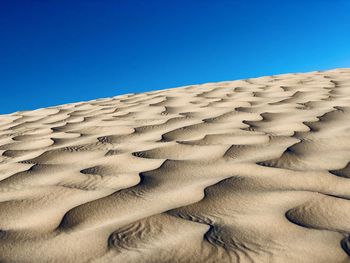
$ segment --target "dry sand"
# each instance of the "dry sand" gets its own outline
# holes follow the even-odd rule
[[[328,71],[299,74],[288,74],[236,81],[204,84],[71,104],[31,111],[24,111],[0,116],[0,262],[272,262],[349,262],[350,244],[350,69],[337,69]]]

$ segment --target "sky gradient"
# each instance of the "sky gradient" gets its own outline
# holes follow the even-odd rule
[[[1,0],[0,5],[0,114],[22,110],[26,110],[123,94],[147,91],[200,83],[229,80],[292,72],[302,72],[340,67],[350,67],[350,0],[268,0],[264,1],[194,0],[161,1],[151,0],[87,0],[83,1],[17,0]]]

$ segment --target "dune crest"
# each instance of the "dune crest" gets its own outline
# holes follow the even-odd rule
[[[329,71],[279,75],[242,80],[203,84],[137,94],[131,94],[31,111],[24,111],[0,116],[0,262],[279,262],[350,262],[350,69],[336,69]]]

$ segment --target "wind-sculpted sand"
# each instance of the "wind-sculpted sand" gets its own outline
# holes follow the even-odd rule
[[[0,262],[251,262],[350,262],[350,69],[337,69],[331,71],[291,74],[189,86],[173,89],[121,96],[30,111],[24,111],[0,116]]]

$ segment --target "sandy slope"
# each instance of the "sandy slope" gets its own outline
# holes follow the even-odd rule
[[[332,71],[291,74],[228,82],[212,83],[104,99],[0,116],[0,262],[269,262],[349,262],[350,246],[350,69],[337,69]]]

